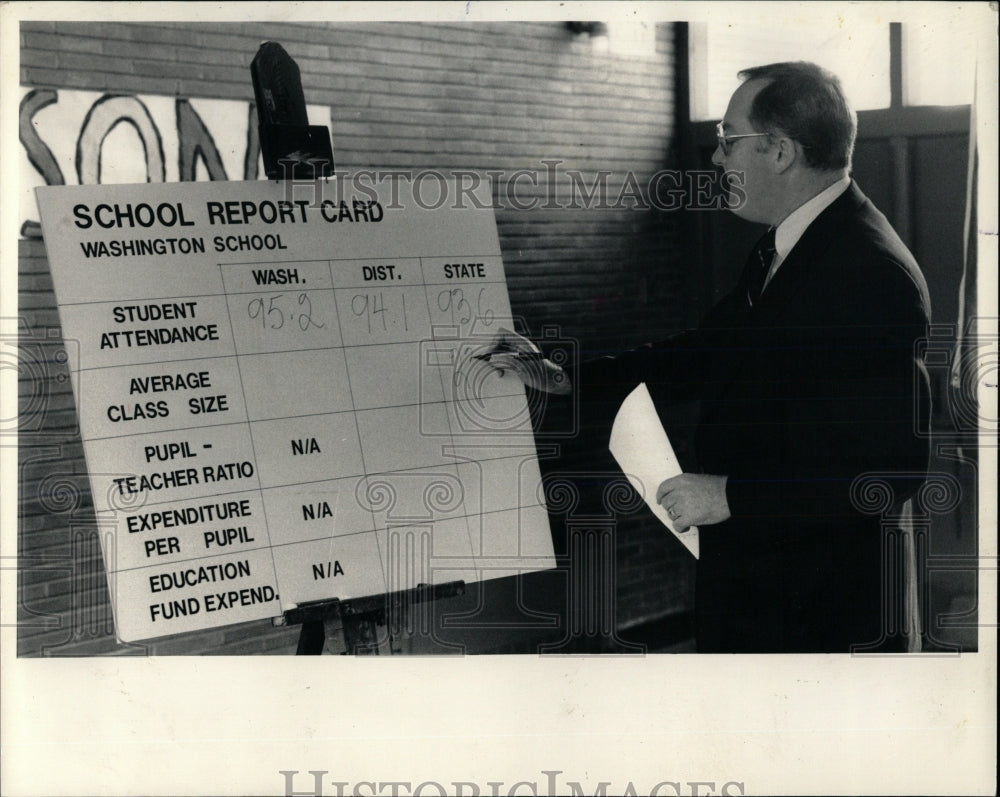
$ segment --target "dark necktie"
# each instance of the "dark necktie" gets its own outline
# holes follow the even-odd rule
[[[751,306],[758,302],[763,292],[768,273],[776,253],[775,242],[775,228],[770,228],[761,238],[754,247],[748,259],[747,267],[748,271],[748,288],[747,292],[748,300]]]

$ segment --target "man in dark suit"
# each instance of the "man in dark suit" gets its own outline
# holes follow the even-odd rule
[[[655,399],[700,399],[701,413],[695,440],[698,469],[659,484],[655,494],[681,530],[695,525],[701,529],[695,607],[699,652],[842,652],[901,648],[905,640],[884,638],[895,599],[884,553],[880,518],[866,490],[886,490],[900,503],[919,488],[929,453],[926,434],[929,383],[913,344],[926,333],[930,310],[927,286],[914,259],[888,223],[848,176],[857,123],[836,77],[815,65],[799,62],[747,69],[719,127],[715,164],[743,176],[741,191],[731,195],[737,215],[769,226],[734,289],[711,310],[698,328],[659,343],[583,365],[580,388],[584,405],[614,407],[639,382],[647,381]],[[559,367],[514,354],[492,358],[494,367],[513,370],[532,387],[562,394],[572,389]],[[530,342],[510,334],[504,344],[515,351],[537,351]]]

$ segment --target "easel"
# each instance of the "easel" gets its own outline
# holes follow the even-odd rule
[[[282,618],[276,618],[278,625],[302,624],[296,655],[321,655],[328,643],[342,636],[344,653],[350,655],[380,655],[384,650],[389,655],[400,652],[394,645],[393,629],[401,628],[412,605],[463,595],[466,587],[462,580],[438,585],[420,585],[414,589],[344,601],[335,599],[304,603],[286,612]],[[378,626],[387,627],[386,641],[379,641]]]
[[[275,180],[314,180],[335,174],[330,134],[326,126],[309,125],[299,69],[295,62],[280,45],[274,42],[263,42],[250,65],[258,116],[260,145],[266,177]],[[272,622],[277,626],[302,624],[296,655],[321,655],[329,642],[342,635],[344,652],[351,655],[378,654],[385,648],[390,655],[394,652],[392,629],[401,628],[410,606],[464,594],[465,584],[462,580],[438,585],[421,584],[413,589],[342,601],[336,598],[300,604]],[[387,626],[387,645],[381,645],[378,634],[378,626]]]

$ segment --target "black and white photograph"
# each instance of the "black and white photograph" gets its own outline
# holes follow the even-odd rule
[[[4,794],[991,794],[996,792],[997,83],[997,3],[682,2],[678,3],[8,3],[1,8],[2,328],[2,790]]]

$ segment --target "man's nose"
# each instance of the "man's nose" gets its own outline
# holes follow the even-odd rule
[[[718,144],[714,151],[711,159],[713,164],[717,166],[722,166],[726,157],[722,151],[722,148]]]

